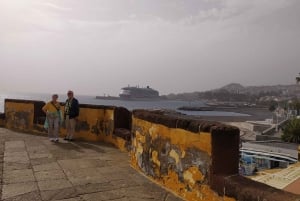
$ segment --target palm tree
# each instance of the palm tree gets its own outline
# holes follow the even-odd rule
[[[295,119],[297,118],[290,120],[286,126],[283,132],[282,139],[287,142],[300,143],[300,119]]]
[[[296,81],[298,85],[300,82],[300,74],[299,72],[299,76],[296,77]]]

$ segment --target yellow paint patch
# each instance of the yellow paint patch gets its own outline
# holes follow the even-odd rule
[[[171,143],[171,144],[175,144],[179,146],[181,150],[185,150],[186,148],[190,148],[195,147],[200,150],[204,151],[211,155],[211,134],[202,132],[198,133],[194,133],[183,129],[169,128],[163,125],[150,123],[151,122],[146,121],[136,118],[133,117],[133,125],[137,125],[145,132],[149,132],[153,140],[154,139],[158,137],[158,136],[162,138],[170,139]]]
[[[153,163],[155,163],[159,168],[160,166],[160,162],[158,158],[158,152],[157,151],[153,151],[152,153],[152,157]]]
[[[184,158],[186,153],[185,150],[181,150],[181,154],[182,152],[181,157],[182,158]]]
[[[172,149],[169,154],[170,156],[171,157],[175,159],[176,164],[178,164],[180,160],[179,156],[176,151]]]
[[[186,181],[191,185],[194,186],[197,181],[203,181],[204,177],[202,173],[201,173],[197,167],[191,167],[183,173],[184,179]]]
[[[154,140],[158,138],[159,134],[159,132],[158,132],[156,127],[155,126],[151,126],[149,129],[149,132],[152,138],[152,140]]]
[[[136,152],[138,154],[142,154],[143,152],[143,148],[141,144],[139,143],[137,143],[137,147]]]
[[[138,131],[136,131],[136,140],[139,142],[145,143],[145,139],[146,140],[144,135],[143,135]]]

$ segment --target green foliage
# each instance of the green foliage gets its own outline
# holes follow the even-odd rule
[[[300,143],[300,119],[295,118],[290,120],[284,129],[283,133],[285,133],[282,136],[282,140],[287,142]]]
[[[294,100],[293,101],[290,105],[290,108],[297,111],[297,115],[300,115],[300,101],[296,99]]]
[[[269,110],[270,112],[274,112],[277,108],[279,105],[279,103],[275,101],[270,101],[269,106]]]
[[[269,106],[269,111],[272,112],[274,112],[276,109],[277,108],[276,105],[272,104]]]

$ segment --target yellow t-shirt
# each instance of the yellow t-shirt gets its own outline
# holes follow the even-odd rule
[[[43,108],[43,110],[45,110],[52,113],[57,112],[57,109],[60,109],[60,103],[58,102],[55,103],[55,106],[53,105],[51,101],[47,103]],[[56,109],[55,107],[56,105]]]

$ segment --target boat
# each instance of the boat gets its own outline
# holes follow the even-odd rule
[[[130,100],[134,100],[147,99],[145,100],[152,99],[158,99],[160,98],[159,93],[158,91],[153,89],[148,86],[144,88],[137,87],[133,87],[130,86],[122,88],[120,93],[119,94],[120,99]]]

